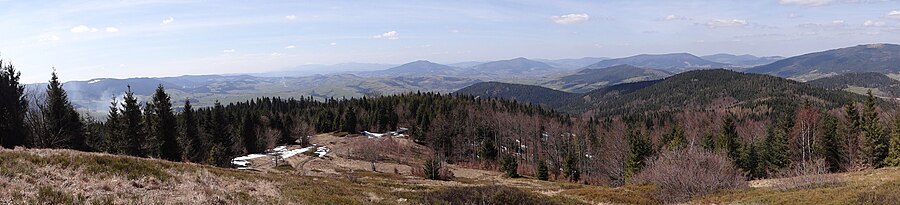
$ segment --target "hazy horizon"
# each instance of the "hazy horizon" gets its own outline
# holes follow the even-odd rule
[[[213,3],[198,1],[76,1],[26,2],[0,0],[0,23],[11,29],[0,33],[0,58],[13,63],[23,74],[23,83],[38,83],[46,81],[52,68],[56,68],[63,81],[112,78],[149,77],[212,74],[257,73],[310,64],[366,63],[399,64],[417,60],[427,60],[440,63],[499,60],[520,57],[550,59],[593,57],[625,57],[639,54],[688,53],[700,56],[721,53],[790,57],[795,55],[863,44],[900,42],[900,1],[780,0],[758,1],[688,1],[666,2],[632,1],[595,2],[585,1],[472,1],[452,2],[430,1],[410,3],[402,1],[374,2],[330,1],[292,2]]]

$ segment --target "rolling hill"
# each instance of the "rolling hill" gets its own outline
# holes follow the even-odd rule
[[[704,59],[715,62],[731,64],[736,66],[747,67],[763,65],[768,64],[774,62],[778,60],[784,59],[784,57],[779,56],[775,56],[759,57],[747,54],[743,55],[737,55],[722,53],[718,54],[702,56],[700,57]]]
[[[641,68],[629,65],[618,65],[613,67],[597,68],[590,66],[586,67],[575,74],[559,77],[559,78],[542,84],[542,86],[578,93],[582,93],[612,85],[635,82],[661,79],[673,75],[666,71],[649,68]]]
[[[545,63],[531,60],[524,58],[517,58],[513,59],[489,62],[481,64],[468,68],[461,76],[476,78],[480,77],[495,78],[524,77],[537,76],[551,74],[559,71],[559,69]]]
[[[601,114],[620,114],[678,110],[724,108],[736,107],[755,108],[762,106],[776,109],[791,107],[803,102],[805,98],[816,106],[831,108],[843,105],[848,98],[847,93],[839,91],[831,91],[814,87],[795,81],[767,75],[741,73],[723,69],[691,71],[675,75],[662,80],[640,84],[633,91],[625,93],[598,90],[586,93],[584,98],[588,99],[583,109],[593,110]]]
[[[767,74],[806,81],[834,75],[847,73],[874,72],[886,74],[896,73],[900,72],[900,45],[890,44],[868,44],[830,50],[806,54],[777,61],[766,65],[751,68],[745,71],[747,72]]]
[[[896,98],[900,97],[900,81],[891,78],[884,74],[878,73],[868,72],[866,73],[849,73],[812,80],[806,83],[813,86],[831,90],[843,90],[860,94],[864,94],[871,89],[874,95],[882,97]]]
[[[496,82],[484,82],[480,83],[477,83],[454,92],[454,94],[459,94],[475,96],[485,98],[500,98],[513,100],[552,107],[558,107],[568,102],[567,101],[579,96],[578,94],[570,93],[533,85],[526,85],[506,83]]]
[[[687,70],[723,68],[732,66],[728,64],[709,61],[688,53],[674,53],[670,54],[644,54],[623,58],[604,60],[594,64],[590,65],[590,67],[597,68],[602,68],[625,64],[639,67],[660,69],[672,72],[679,72]]]
[[[361,72],[357,73],[362,76],[392,77],[397,76],[430,76],[441,75],[446,76],[455,75],[459,73],[461,69],[454,67],[435,63],[423,60],[419,60],[383,70],[377,71]]]

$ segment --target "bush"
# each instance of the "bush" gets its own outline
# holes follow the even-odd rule
[[[443,161],[436,157],[425,160],[422,166],[417,168],[415,166],[412,170],[413,175],[422,177],[427,179],[434,180],[452,180],[454,177],[452,172],[445,166]]]
[[[501,160],[501,168],[507,177],[514,178],[519,177],[518,173],[517,172],[518,166],[516,158],[511,156],[504,156]]]
[[[733,162],[725,155],[711,152],[697,148],[683,149],[663,153],[651,160],[645,169],[634,177],[634,183],[641,184],[652,184],[656,186],[657,190],[654,196],[660,201],[669,202],[679,202],[687,200],[692,197],[711,193],[725,189],[743,188],[747,186],[743,172],[735,166]]]
[[[548,172],[548,168],[545,162],[543,161],[539,161],[536,173],[536,178],[540,180],[545,180],[545,181],[549,179]]]
[[[798,189],[806,189],[827,186],[835,186],[843,183],[846,179],[839,174],[831,174],[829,171],[829,167],[823,158],[804,162],[796,163],[789,169],[780,172],[775,174],[776,178],[780,178],[776,184],[774,184],[774,188],[781,190]]]
[[[465,187],[452,187],[427,193],[423,197],[423,204],[482,204],[486,205],[499,204],[560,204],[546,197],[524,191],[515,188],[493,185],[495,186]]]

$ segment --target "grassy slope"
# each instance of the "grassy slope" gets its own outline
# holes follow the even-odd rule
[[[233,170],[186,163],[175,163],[158,160],[60,150],[32,150],[0,150],[0,188],[0,203],[23,204],[198,204],[268,204],[272,203],[305,204],[396,204],[443,201],[423,198],[429,196],[442,196],[452,200],[461,194],[471,194],[464,189],[442,186],[440,182],[419,183],[406,177],[386,173],[358,172],[351,174],[360,180],[354,184],[349,178],[311,177],[277,173],[269,173]],[[781,190],[773,188],[755,188],[725,191],[715,194],[695,198],[691,203],[708,204],[850,204],[863,203],[874,204],[895,203],[900,201],[900,169],[887,168],[842,174],[845,181],[836,185]],[[498,184],[512,184],[505,192],[520,190],[527,191],[515,194],[541,203],[574,204],[620,203],[625,204],[659,204],[651,197],[654,188],[650,186],[629,186],[614,188],[541,181],[530,179],[502,179],[504,182],[458,178],[463,187]],[[495,193],[482,189],[484,197],[495,197],[502,192]]]
[[[844,181],[833,185],[814,186],[810,188],[800,188],[781,190],[773,188],[752,188],[745,190],[728,191],[696,199],[694,202],[704,204],[728,204],[732,203],[743,204],[808,204],[812,205],[833,204],[895,204],[900,203],[900,181],[900,168],[884,168],[880,169],[838,174]]]
[[[219,168],[189,163],[176,163],[159,160],[62,150],[31,149],[25,150],[0,150],[0,188],[0,204],[214,204],[394,204],[411,202],[420,203],[426,194],[453,195],[444,190],[446,187],[415,183],[401,176],[390,174],[359,171],[348,174],[344,177],[312,177],[278,173],[268,173]],[[512,189],[526,191],[524,195],[534,200],[552,202],[558,204],[582,204],[577,199],[561,196],[549,197],[527,189]],[[483,181],[459,179],[466,186],[480,186],[492,183]],[[513,179],[532,181],[528,179]]]

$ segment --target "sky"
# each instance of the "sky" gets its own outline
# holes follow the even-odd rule
[[[418,60],[447,63],[509,59],[518,57],[551,59],[593,57],[623,57],[646,53],[651,54],[685,52],[700,55],[721,53],[788,56],[871,43],[900,43],[900,1],[876,0],[762,0],[668,1],[624,0],[620,1],[530,0],[491,1],[487,0],[426,1],[408,0],[351,1],[329,0],[187,1],[165,0],[76,0],[56,1],[34,0],[0,0],[0,58],[15,65],[26,83],[46,82],[54,68],[64,81],[108,77],[117,78],[175,76],[193,74],[252,73],[280,70],[307,64],[332,64],[350,62],[398,64]]]

